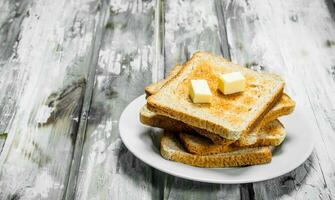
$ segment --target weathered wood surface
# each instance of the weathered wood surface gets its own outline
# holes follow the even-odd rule
[[[74,139],[77,133],[78,119],[80,115],[88,66],[90,62],[92,44],[95,39],[95,20],[97,13],[95,1],[54,1],[50,0],[34,1],[6,1],[1,1],[0,36],[1,45],[0,56],[1,60],[0,85],[0,100],[1,132],[9,133],[6,142],[0,157],[0,199],[59,199],[63,197],[67,182],[68,172],[72,157]]]
[[[7,137],[7,133],[0,133],[0,154],[2,151],[2,149],[5,143]]]
[[[297,101],[297,104],[303,105],[306,114],[316,136],[316,144],[314,153],[304,164],[292,172],[276,179],[259,183],[253,184],[255,199],[291,198],[296,199],[334,199],[335,189],[335,165],[334,160],[335,153],[333,145],[335,140],[334,123],[334,112],[335,102],[333,97],[335,91],[334,76],[331,71],[335,60],[335,50],[331,44],[335,37],[335,23],[332,17],[333,7],[327,7],[327,2],[317,1],[302,1],[298,0],[290,1],[225,1],[225,10],[228,38],[232,60],[258,70],[272,71],[282,75],[287,83],[286,91]]]
[[[157,73],[160,73],[154,64],[159,57],[157,46],[155,38],[160,34],[156,34],[155,25],[155,17],[160,16],[155,13],[155,8],[159,2],[154,1],[136,1],[130,0],[126,1],[113,1],[102,4],[102,12],[106,12],[105,31],[101,47],[99,51],[98,63],[96,69],[95,83],[94,90],[87,128],[86,135],[78,179],[78,184],[75,199],[158,199],[158,185],[153,174],[154,169],[146,165],[133,156],[122,143],[118,131],[118,121],[121,113],[127,104],[138,96],[144,93],[144,87],[152,82],[153,79],[157,79]]]
[[[52,1],[48,0],[12,1],[1,0],[0,8],[0,133],[7,132],[7,138],[0,134],[0,152],[4,139],[6,143],[0,156],[0,199],[212,199],[334,199],[335,189],[335,130],[335,66],[335,11],[333,1],[295,0],[289,1],[235,0],[193,1],[153,0],[134,1],[108,0],[95,1],[91,0]],[[151,168],[134,157],[121,142],[118,131],[118,120],[122,111],[129,102],[142,93],[144,86],[163,77],[173,65],[184,62],[196,50],[210,51],[256,70],[272,71],[283,75],[287,82],[287,91],[300,105],[304,105],[306,115],[316,135],[316,148],[310,158],[301,166],[292,172],[276,179],[253,184],[233,185],[206,184],[174,177]]]
[[[9,121],[13,114],[12,111],[14,109],[17,96],[17,92],[12,88],[17,88],[18,83],[16,73],[15,62],[10,63],[9,61],[15,49],[15,42],[18,40],[20,27],[22,20],[26,15],[28,11],[27,8],[29,1],[22,2],[16,3],[12,1],[8,0],[9,1],[1,1],[0,4],[0,68],[2,77],[7,77],[10,81],[6,82],[5,79],[0,79],[0,114],[0,133],[2,133],[0,137],[0,150],[3,147],[7,134],[4,134],[7,125]],[[5,70],[5,66],[8,66]]]

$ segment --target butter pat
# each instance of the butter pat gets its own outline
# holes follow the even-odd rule
[[[231,94],[244,91],[246,86],[246,81],[244,76],[239,72],[231,72],[233,73],[221,74],[219,76],[219,82],[218,86],[220,91],[224,94]]]
[[[190,89],[190,96],[194,104],[195,103],[210,103],[212,95],[212,94],[206,80],[191,80]]]

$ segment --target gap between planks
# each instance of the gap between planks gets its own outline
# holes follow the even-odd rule
[[[95,32],[97,34],[92,41],[92,45],[93,49],[91,51],[91,57],[89,65],[89,71],[87,79],[87,82],[84,95],[83,104],[81,111],[77,133],[72,157],[72,161],[70,167],[68,176],[68,180],[65,184],[66,188],[63,199],[70,199],[68,200],[74,199],[76,191],[78,174],[85,137],[86,130],[88,118],[88,114],[90,110],[92,96],[93,94],[96,69],[101,42],[104,35],[106,18],[106,12],[107,6],[105,1],[99,1],[103,3],[99,5],[101,10]]]
[[[83,104],[78,131],[74,148],[74,152],[72,157],[72,161],[68,177],[68,180],[66,190],[64,194],[64,199],[74,199],[76,193],[77,185],[78,174],[80,166],[83,147],[85,140],[86,129],[87,125],[88,117],[90,109],[92,97],[94,89],[94,83],[97,64],[98,63],[99,51],[106,27],[105,25],[108,18],[106,15],[108,7],[106,1],[102,1],[101,11],[98,24],[96,30],[97,35],[92,42],[93,49],[91,52],[91,60],[89,73],[84,96]],[[154,45],[155,49],[154,60],[154,64],[152,68],[152,81],[155,82],[163,78],[164,74],[164,40],[161,38],[164,38],[164,19],[162,15],[164,9],[164,5],[161,0],[157,0],[155,7],[155,16]]]

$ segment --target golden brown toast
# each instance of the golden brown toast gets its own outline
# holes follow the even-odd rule
[[[219,167],[236,167],[243,166],[260,164],[269,163],[272,158],[272,153],[270,147],[257,147],[245,148],[229,152],[216,154],[212,155],[195,155],[187,152],[179,142],[175,133],[171,133],[165,132],[161,139],[161,143],[160,150],[162,156],[166,159],[194,166],[201,167],[206,167],[210,168]]]
[[[262,128],[260,130],[258,134],[257,139],[255,143],[251,145],[243,147],[236,145],[235,143],[226,145],[218,145],[214,144],[211,140],[198,134],[193,134],[182,132],[179,134],[180,140],[183,144],[186,150],[191,153],[199,155],[207,155],[234,151],[245,148],[249,147],[272,146],[276,146],[280,145],[285,138],[286,134],[284,127],[278,120],[274,120]]]
[[[151,84],[145,88],[146,98],[158,92],[166,83],[174,78],[179,73],[183,66],[181,65],[175,65],[169,73],[166,78],[161,80],[156,83]]]
[[[206,130],[219,135],[224,138],[232,140],[238,140],[242,134],[249,133],[263,116],[271,107],[277,99],[281,97],[282,92],[284,85],[284,81],[278,76],[266,73],[259,73],[237,65],[227,61],[223,58],[214,56],[208,53],[199,52],[193,55],[191,59],[186,63],[173,79],[168,81],[156,94],[150,96],[147,103],[150,110],[158,114],[166,116],[183,122],[189,125]],[[246,77],[247,83],[247,89],[241,93],[229,95],[223,95],[217,89],[217,73],[223,73],[232,72],[239,71]],[[211,89],[213,95],[211,104],[195,104],[190,100],[188,88],[191,79],[206,79]]]
[[[284,94],[282,96],[275,106],[271,108],[269,112],[264,115],[264,116],[253,130],[249,133],[241,136],[241,138],[235,142],[235,145],[240,146],[248,146],[254,144],[257,140],[258,134],[262,128],[266,126],[269,122],[273,121],[282,116],[288,115],[292,113],[295,107],[295,103],[288,95]],[[216,144],[226,144],[227,140],[216,134],[207,131],[202,129],[195,129],[198,133],[209,138]]]
[[[293,112],[295,107],[295,103],[287,94],[283,94],[282,96],[276,104],[263,118],[257,126],[251,133],[236,142],[238,146],[247,146],[252,144],[256,142],[255,134],[259,132],[258,130],[269,122],[274,120],[281,116],[287,115]],[[155,127],[159,127],[164,129],[173,131],[178,132],[192,132],[192,128],[187,125],[186,124],[167,117],[166,116],[162,116],[148,110],[145,105],[142,109],[140,116],[142,123]],[[176,65],[171,71],[166,78],[156,83],[154,83],[146,87],[146,91],[147,97],[156,93],[169,81],[171,81],[179,72],[183,67],[180,65]],[[233,141],[224,138],[216,134],[206,131],[206,130],[193,127],[193,129],[197,131],[200,134],[211,139],[215,144],[219,144],[226,145],[232,143]]]
[[[200,134],[212,140],[213,143],[219,145],[227,145],[233,143],[237,146],[246,146],[251,145],[255,143],[259,140],[259,137],[263,137],[264,143],[268,140],[273,141],[274,139],[272,135],[268,135],[268,138],[264,136],[264,132],[262,130],[268,123],[277,119],[278,117],[289,114],[293,111],[295,104],[288,96],[284,94],[280,101],[265,115],[261,122],[262,126],[259,130],[255,131],[254,130],[250,133],[246,135],[244,141],[248,142],[242,142],[239,140],[235,141],[227,140],[216,134],[209,133],[200,129],[195,129],[180,121],[175,120],[165,116],[159,115],[151,111],[146,106],[143,106],[140,112],[140,121],[144,124],[154,127],[158,127],[169,131],[178,132],[191,133],[195,131]],[[281,138],[276,138],[279,140]]]

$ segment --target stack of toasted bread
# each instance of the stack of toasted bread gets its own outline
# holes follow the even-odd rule
[[[232,167],[261,164],[270,162],[272,158],[272,149],[282,143],[287,135],[283,125],[277,118],[292,113],[296,104],[287,94],[283,93],[285,83],[279,76],[265,72],[260,73],[232,63],[224,59],[205,52],[198,52],[193,55],[191,59],[184,64],[175,66],[166,79],[150,85],[145,89],[147,96],[147,104],[141,109],[140,119],[143,124],[164,129],[164,134],[161,139],[161,155],[167,159],[199,167]],[[225,95],[218,90],[218,81],[217,74],[239,72],[243,74],[246,80],[246,86],[243,92]],[[196,79],[206,80],[213,95],[210,104],[195,104],[189,96],[190,80]]]

